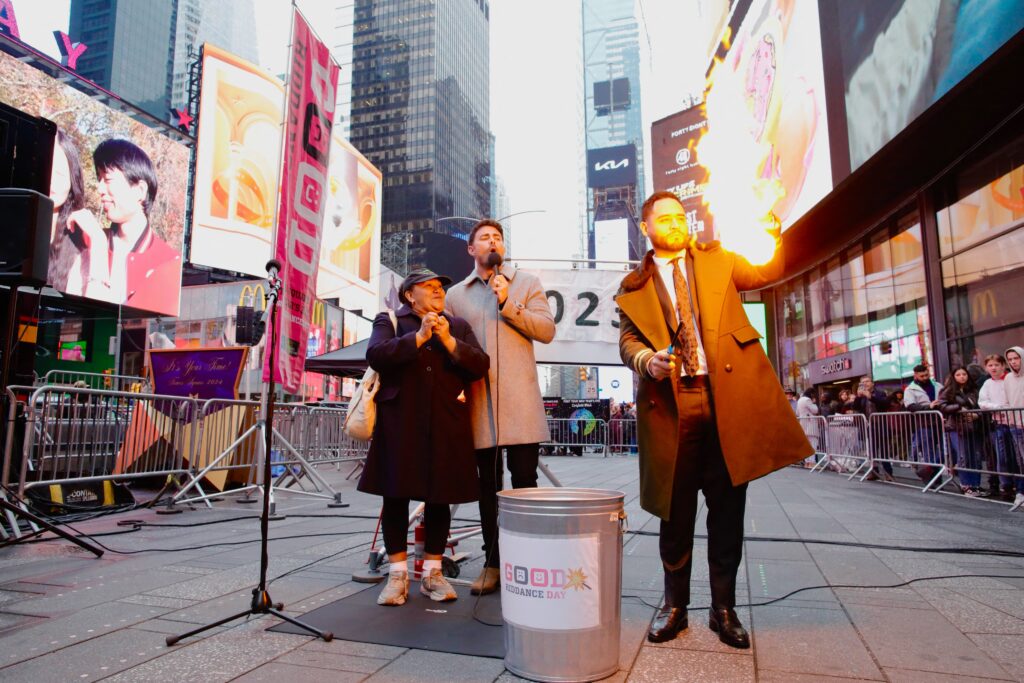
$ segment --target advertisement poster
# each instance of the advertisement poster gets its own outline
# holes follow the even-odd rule
[[[599,563],[599,537],[595,534],[554,538],[540,537],[502,529],[499,539],[502,578],[501,587],[502,616],[508,623],[525,628],[545,630],[570,630],[594,628],[600,624]]]
[[[316,285],[321,243],[322,225],[329,194],[328,169],[339,68],[333,61],[326,45],[316,38],[302,16],[295,10],[285,128],[285,139],[281,177],[281,193],[274,240],[274,256],[282,265],[279,277],[283,282],[279,303],[274,367],[264,366],[264,380],[269,379],[270,371],[286,392],[295,394],[300,391]]]
[[[189,259],[193,263],[264,277],[264,267],[271,254],[271,240],[275,221],[285,94],[284,84],[257,66],[207,43],[203,52],[203,73],[197,149],[195,205]],[[345,307],[371,310],[376,298],[380,244],[381,173],[344,139],[332,135],[316,294],[321,298],[338,298]]]
[[[47,283],[62,293],[126,306],[140,312],[176,316],[179,310],[186,181],[188,175],[189,149],[160,132],[104,105],[84,93],[7,54],[0,52],[0,101],[29,114],[46,118],[58,125],[50,192],[54,202]]]
[[[704,202],[704,193],[707,181],[707,171],[701,166],[697,157],[697,143],[706,130],[707,122],[703,107],[696,106],[653,123],[651,132],[653,185],[655,191],[671,191],[679,197],[685,210],[690,233],[697,236],[699,241],[705,242],[714,240],[713,222]]]

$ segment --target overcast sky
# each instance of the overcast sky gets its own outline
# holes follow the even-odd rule
[[[582,41],[579,0],[490,0],[490,126],[496,137],[496,169],[510,196],[512,212],[531,211],[513,219],[514,253],[517,257],[570,258],[579,250],[581,160],[580,127],[582,88],[579,53]],[[640,0],[636,3],[642,49],[641,85],[645,135],[649,135],[650,123],[677,111],[686,93],[699,86],[705,66],[702,47],[708,40],[698,34],[700,24],[693,16],[696,7],[716,0]],[[59,60],[59,53],[51,31],[67,30],[70,0],[13,1],[24,41]],[[260,65],[272,73],[283,73],[287,59],[290,4],[281,0],[255,0]],[[297,4],[326,43],[334,43],[333,0],[299,0]]]

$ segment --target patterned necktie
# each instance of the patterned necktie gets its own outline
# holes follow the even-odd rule
[[[681,271],[680,262],[683,257],[672,260],[673,270],[673,282],[675,291],[677,307],[677,313],[682,326],[679,342],[683,368],[688,376],[696,375],[699,368],[698,349],[698,343],[687,283]]]

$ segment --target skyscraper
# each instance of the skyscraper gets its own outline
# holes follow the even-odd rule
[[[208,41],[254,62],[257,56],[252,0],[234,0],[230,3],[216,0],[72,0],[70,11],[70,36],[89,47],[78,61],[78,73],[162,120],[171,120],[171,107],[180,108],[186,104],[190,62],[189,47],[198,52],[199,45]]]
[[[609,253],[600,253],[599,245],[613,245],[611,254],[636,259],[643,254],[638,224],[644,184],[643,171],[643,133],[640,101],[640,60],[639,29],[634,10],[634,0],[583,0],[583,56],[588,190],[588,255],[592,258],[609,258]],[[615,231],[614,235],[600,234],[602,229]]]
[[[355,0],[352,72],[351,143],[384,173],[382,228],[385,245],[382,256],[386,265],[399,272],[426,263],[426,232],[450,233],[449,224],[436,224],[439,219],[456,216],[479,218],[491,214],[491,175],[489,145],[489,4],[484,0]]]

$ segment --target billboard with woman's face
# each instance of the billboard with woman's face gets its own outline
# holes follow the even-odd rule
[[[143,312],[171,315],[178,314],[181,277],[181,252],[189,153],[185,146],[6,53],[0,52],[0,101],[33,115],[44,117],[56,123],[59,132],[55,143],[50,195],[54,202],[49,255],[48,284],[66,294],[118,304]]]

